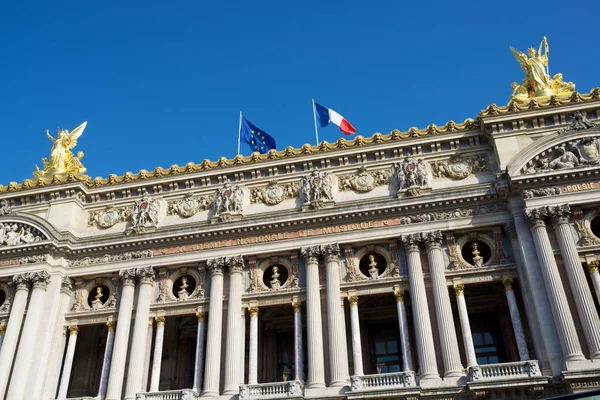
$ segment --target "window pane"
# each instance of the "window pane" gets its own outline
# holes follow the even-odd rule
[[[389,368],[390,372],[399,372],[401,371],[400,366],[401,365],[395,364],[394,365],[390,365]]]
[[[490,361],[489,362],[490,364],[494,364],[499,363],[498,357],[496,356],[490,356],[489,359]]]
[[[481,333],[478,333],[472,332],[473,340],[475,346],[484,344],[483,343],[483,337]]]
[[[485,343],[488,344],[493,344],[495,341],[493,339],[491,332],[485,332]]]
[[[481,365],[483,365],[488,364],[487,359],[487,357],[477,357],[477,363]]]
[[[398,353],[398,345],[396,340],[389,340],[388,343],[388,353]]]
[[[375,348],[376,354],[384,354],[386,353],[385,348],[385,343],[379,341],[375,343]]]

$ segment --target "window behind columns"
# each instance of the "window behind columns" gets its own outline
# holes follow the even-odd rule
[[[106,344],[107,332],[106,324],[100,325],[79,325],[79,329],[70,380],[67,394],[68,398],[74,398],[88,396],[95,397],[98,393],[104,353]]]
[[[376,373],[400,372],[402,369],[402,358],[398,324],[396,321],[384,323],[375,323],[369,324],[370,350],[370,358],[374,365]]]

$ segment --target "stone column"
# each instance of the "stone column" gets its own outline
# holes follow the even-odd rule
[[[440,231],[434,231],[423,234],[426,245],[426,249],[429,262],[430,274],[432,285],[441,346],[444,369],[444,378],[459,377],[464,375],[459,352],[457,335],[456,333],[448,289],[446,282],[445,273],[446,266],[444,260],[441,247],[442,235]]]
[[[594,288],[598,300],[600,303],[600,275],[599,270],[600,262],[596,260],[592,261],[588,261],[587,264],[588,271],[590,275]]]
[[[241,350],[240,354],[241,358],[240,377],[240,383],[242,386],[245,382],[245,362],[246,340],[246,310],[243,306],[241,309],[241,322],[240,320],[241,328],[241,332],[240,336],[241,342]]]
[[[422,268],[419,247],[421,240],[420,234],[415,233],[401,237],[404,246],[407,260],[411,298],[412,312],[414,320],[417,354],[419,362],[419,368],[420,384],[427,383],[427,381],[439,381],[439,375],[436,360],[432,329]]]
[[[11,380],[7,395],[7,399],[23,399],[27,398],[26,392],[28,388],[26,384],[28,377],[30,368],[34,358],[34,350],[38,337],[39,327],[43,320],[43,313],[45,306],[45,298],[47,286],[50,281],[50,275],[46,270],[28,273],[28,277],[32,284],[32,290],[21,336],[19,340],[19,347],[15,359],[11,376]]]
[[[63,369],[60,383],[58,395],[57,399],[66,399],[71,375],[74,356],[78,334],[79,329],[77,325],[72,325],[68,327],[69,336],[68,343],[63,365]]]
[[[401,342],[402,349],[403,365],[403,371],[413,371],[412,356],[410,343],[409,336],[408,325],[404,300],[404,291],[400,290],[395,290],[394,293],[397,303],[397,309]]]
[[[526,341],[518,307],[513,289],[512,288],[512,278],[508,278],[503,280],[506,295],[510,314],[520,359],[520,361],[529,361],[529,353],[527,347]]]
[[[118,324],[116,329],[108,382],[106,398],[110,400],[121,400],[127,355],[133,303],[135,287],[134,282],[136,274],[135,268],[119,271],[119,276],[122,281],[122,288],[119,303]]]
[[[110,319],[106,324],[108,330],[103,361],[98,396],[99,400],[104,400],[106,396],[107,389],[108,383],[108,379],[110,368],[114,338],[115,329],[116,323]]]
[[[150,367],[152,355],[151,352],[152,352],[153,334],[153,330],[154,326],[153,322],[153,318],[149,318],[148,321],[147,338],[146,343],[146,347],[144,359],[143,375],[142,384],[142,392],[146,392],[149,387],[149,383]]]
[[[250,385],[257,384],[258,364],[258,319],[259,309],[256,305],[251,307],[248,307],[248,311],[250,315],[249,349],[248,374],[248,384]]]
[[[13,275],[13,282],[16,286],[16,290],[10,310],[10,314],[6,328],[6,332],[4,336],[3,346],[0,352],[0,399],[4,399],[7,388],[11,366],[13,362],[21,328],[23,319],[24,311],[27,303],[29,288],[28,289],[29,281],[27,278],[28,274]]]
[[[156,329],[154,345],[154,349],[152,365],[151,380],[149,392],[157,392],[159,389],[161,367],[163,347],[164,332],[164,328],[166,319],[163,315],[155,317],[156,325]]]
[[[134,400],[137,393],[142,392],[142,385],[144,369],[146,342],[148,339],[148,323],[151,299],[154,284],[155,274],[152,267],[145,267],[136,269],[136,274],[140,282],[139,287],[135,319],[133,330],[130,353],[125,394],[125,400]]]
[[[325,388],[324,367],[323,336],[321,314],[321,304],[319,274],[319,264],[318,257],[320,253],[318,246],[302,247],[301,252],[305,262],[306,276],[306,298],[307,320],[308,364],[308,377],[307,388],[312,389],[320,389]]]
[[[4,338],[6,331],[6,325],[4,324],[0,324],[0,352],[1,350]]]
[[[224,395],[235,395],[239,393],[240,379],[241,375],[240,368],[240,364],[241,342],[239,337],[241,329],[239,312],[242,304],[243,282],[243,275],[244,262],[242,256],[235,256],[227,260],[229,272],[229,288],[227,318],[227,334],[226,341],[225,370]]]
[[[354,365],[354,375],[364,375],[363,368],[362,349],[360,333],[360,328],[358,308],[358,296],[348,296],[348,300],[350,307],[351,328],[352,338],[353,359]]]
[[[223,273],[225,262],[224,257],[208,260],[207,267],[211,274],[209,314],[206,351],[205,372],[204,379],[203,396],[208,397],[215,397],[219,396],[221,352],[222,321],[223,305]]]
[[[294,313],[294,344],[295,370],[296,374],[295,379],[300,381],[304,381],[304,357],[303,340],[302,317],[301,308],[302,310],[301,302],[297,301],[293,301],[292,305]]]
[[[326,267],[327,301],[328,334],[330,357],[329,356],[331,377],[330,384],[331,387],[342,387],[348,385],[349,377],[346,330],[344,308],[344,303],[341,297],[340,284],[340,261],[339,257],[340,251],[338,244],[322,245],[321,250],[324,257]]]
[[[548,210],[545,206],[540,208],[526,211],[526,215],[533,238],[549,300],[565,363],[573,361],[581,361],[585,360],[577,336],[574,324],[560,276],[546,229],[545,219],[549,216]]]
[[[467,362],[467,368],[478,365],[470,325],[466,303],[464,296],[464,284],[453,285],[456,297],[458,311],[465,350]]]
[[[600,359],[600,320],[596,311],[591,292],[586,279],[571,230],[570,221],[571,211],[570,206],[565,204],[560,206],[552,207],[550,211],[560,250],[579,317],[588,346],[591,360],[595,360]]]
[[[195,362],[193,390],[198,393],[200,393],[202,388],[202,384],[204,372],[204,351],[206,316],[206,312],[196,312],[197,322],[198,320],[197,335],[197,339],[195,357]]]

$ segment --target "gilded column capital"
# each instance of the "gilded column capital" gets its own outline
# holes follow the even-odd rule
[[[532,209],[528,210],[525,210],[525,217],[530,227],[545,227],[545,220],[549,215],[547,207],[541,207]]]
[[[0,325],[0,336],[1,336],[5,335],[6,329],[6,325],[4,324],[2,325]]]
[[[587,268],[590,274],[592,273],[596,273],[599,271],[600,261],[596,260],[592,261],[588,261],[587,264]]]
[[[350,307],[357,307],[358,305],[358,300],[359,300],[358,296],[349,296],[347,297]]]
[[[156,323],[157,326],[164,326],[166,321],[166,320],[165,316],[156,316],[154,319]]]
[[[549,212],[553,223],[556,224],[567,224],[570,222],[571,214],[572,214],[571,207],[567,204],[557,206],[549,208]]]
[[[116,326],[116,322],[114,321],[110,320],[106,322],[106,325],[109,332],[113,332],[114,331]]]
[[[403,302],[404,302],[405,291],[403,290],[394,290],[394,295],[398,303]]]
[[[257,317],[259,312],[259,310],[258,306],[250,306],[252,307],[248,307],[248,311],[250,315],[251,319],[253,317]]]
[[[244,260],[242,256],[240,255],[235,255],[237,256],[233,256],[226,259],[226,263],[230,274],[237,273],[242,273],[244,268]]]
[[[28,279],[32,284],[33,288],[40,288],[45,290],[50,282],[51,278],[50,274],[46,270],[37,271],[28,273]]]
[[[420,233],[412,233],[414,234],[409,234],[401,236],[401,241],[406,251],[419,251],[419,247],[422,242],[422,238]]]
[[[326,261],[334,259],[335,260],[339,260],[340,252],[339,244],[335,243],[333,244],[321,245],[320,247],[321,253],[324,257]]]
[[[453,286],[455,293],[456,296],[464,296],[464,291],[465,287],[464,284],[458,284]]]
[[[75,336],[78,334],[79,328],[77,325],[69,325],[67,328],[70,336]]]
[[[63,276],[61,279],[61,287],[60,292],[64,294],[71,295],[73,288],[73,284],[71,279],[67,276]]]
[[[513,278],[507,278],[502,280],[506,292],[507,291],[514,289],[512,288]]]
[[[218,257],[216,258],[207,260],[207,268],[210,272],[212,277],[213,276],[218,275],[223,275],[225,264],[225,258],[223,257]]]
[[[153,268],[151,267],[141,267],[136,270],[136,274],[141,284],[153,284],[154,282],[155,276],[155,272]]]
[[[131,269],[126,269],[119,271],[119,278],[123,281],[123,285],[134,285],[136,275],[136,271],[135,268],[129,268]]]
[[[206,312],[196,312],[197,321],[200,323],[206,321]]]
[[[443,236],[440,230],[435,230],[437,231],[424,232],[422,233],[423,241],[424,241],[427,248],[435,248],[433,247],[441,248],[441,244],[443,239]]]
[[[315,245],[316,246],[310,246],[301,248],[300,252],[305,261],[305,262],[310,263],[308,262],[316,263],[318,262],[318,258],[321,253],[321,251],[320,247]]]
[[[28,287],[29,279],[27,279],[27,274],[15,274],[12,279],[14,284],[16,285],[16,290],[28,290]]]
[[[292,301],[292,303],[291,304],[295,313],[300,313],[302,309],[302,303],[299,301]]]

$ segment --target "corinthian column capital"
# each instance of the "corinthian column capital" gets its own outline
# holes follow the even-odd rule
[[[340,251],[339,245],[336,243],[332,244],[322,245],[320,247],[321,252],[326,260],[329,259],[339,259]]]
[[[307,262],[317,262],[318,258],[321,253],[321,249],[317,246],[308,246],[310,247],[305,247],[301,248],[300,252],[306,263]]]
[[[241,255],[237,255],[235,256],[229,257],[226,261],[230,274],[235,273],[242,273],[243,271],[244,265],[244,261],[242,256]]]
[[[34,288],[41,288],[45,290],[50,281],[50,274],[45,270],[40,270],[42,271],[37,271],[28,273],[28,280],[32,282],[33,289]]]
[[[14,275],[12,279],[14,284],[16,285],[16,289],[19,290],[27,290],[28,288],[28,284],[29,280],[26,273],[22,274],[18,274]]]
[[[140,281],[140,283],[145,283],[150,284],[154,283],[155,275],[154,269],[151,267],[144,267],[136,269],[136,274]]]
[[[129,268],[131,269],[126,269],[119,271],[119,278],[123,281],[123,285],[134,285],[135,278],[136,276],[136,272],[135,268]]]
[[[225,262],[225,258],[223,257],[218,257],[216,258],[207,260],[207,268],[210,272],[212,277],[213,276],[218,275],[223,275],[224,268],[226,263]]]
[[[525,211],[525,217],[530,227],[538,226],[543,227],[545,226],[545,219],[547,219],[549,215],[548,208],[546,207],[540,207],[532,209]]]
[[[437,231],[423,232],[422,234],[423,240],[428,248],[435,247],[441,247],[443,236],[440,230],[435,230]]]
[[[418,251],[420,245],[422,241],[422,237],[421,237],[420,233],[414,233],[412,234],[404,235],[401,237],[401,241],[407,251],[411,250],[414,251]]]
[[[572,212],[570,206],[567,204],[557,206],[549,208],[550,215],[552,219],[553,223],[558,224],[565,223],[569,223],[571,216]]]

